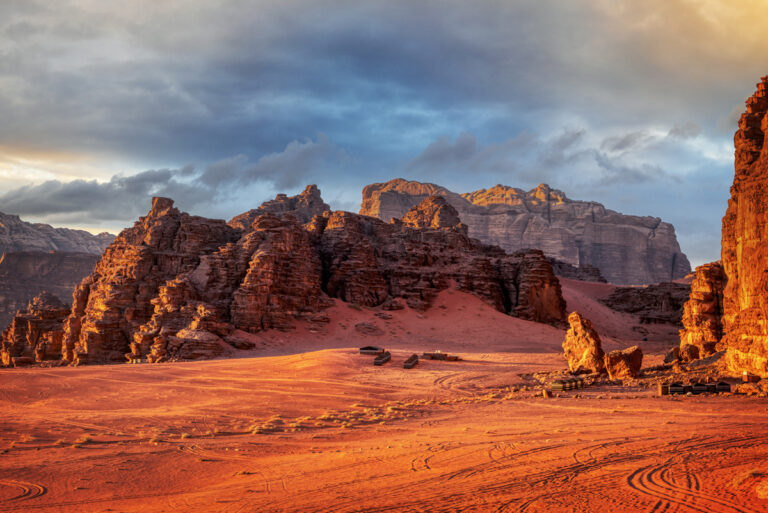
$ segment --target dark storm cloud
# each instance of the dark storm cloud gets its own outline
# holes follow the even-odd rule
[[[291,142],[283,151],[267,155],[254,162],[242,155],[215,162],[200,170],[191,165],[176,169],[151,170],[128,176],[114,176],[104,182],[93,180],[49,180],[37,185],[23,186],[0,195],[0,211],[26,216],[63,217],[69,221],[85,222],[89,219],[110,220],[132,220],[146,212],[151,196],[170,197],[177,201],[180,207],[200,211],[231,196],[245,186],[261,185],[266,188],[282,190],[296,188],[311,177],[312,172],[332,166],[338,166],[344,157],[323,135],[315,141]]]
[[[502,181],[512,185],[547,180],[562,188],[619,188],[629,184],[668,183],[721,166],[721,145],[729,144],[743,101],[767,67],[760,1],[673,0],[570,2],[539,0],[476,3],[454,0],[402,2],[368,1],[138,1],[118,3],[95,0],[6,0],[0,6],[0,161],[29,162],[34,155],[68,152],[116,164],[97,182],[76,179],[71,189],[128,195],[129,188],[193,197],[234,187],[245,199],[267,190],[299,188],[308,177],[321,176],[329,188],[346,191],[408,171],[428,181],[452,180],[484,186]],[[111,177],[115,169],[159,168],[177,170],[150,186],[137,179]],[[55,199],[61,202],[73,174],[71,165],[61,172]],[[30,188],[41,187],[45,178],[30,174]],[[685,146],[683,160],[669,147],[674,142]],[[195,172],[181,170],[188,161],[196,163]],[[232,212],[254,206],[237,202]],[[45,194],[54,194],[57,186],[48,185]],[[314,137],[322,132],[332,144]],[[693,199],[690,208],[703,209]]]

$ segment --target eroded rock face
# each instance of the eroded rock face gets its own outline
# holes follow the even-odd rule
[[[224,355],[243,340],[237,333],[275,329],[292,330],[297,318],[317,319],[319,311],[333,304],[331,297],[364,306],[380,306],[386,309],[402,308],[402,302],[416,309],[428,309],[438,292],[451,286],[475,294],[500,311],[534,321],[556,323],[564,318],[564,305],[559,284],[546,257],[539,251],[524,251],[509,255],[499,248],[484,245],[468,237],[442,198],[426,202],[407,214],[408,224],[399,220],[391,223],[347,212],[325,212],[304,225],[292,213],[258,215],[246,228],[180,213],[169,199],[156,198],[149,214],[117,237],[91,275],[75,291],[72,313],[66,322],[65,359],[87,362],[147,357],[150,361]]]
[[[604,356],[605,368],[608,373],[610,379],[620,379],[635,378],[639,376],[642,365],[643,353],[639,346],[633,346],[623,350],[612,351]]]
[[[768,77],[763,77],[754,95],[747,100],[746,109],[739,121],[739,128],[734,137],[735,149],[735,174],[727,210],[723,219],[722,234],[722,265],[728,280],[723,297],[723,342],[727,350],[725,361],[727,367],[734,373],[745,371],[768,377],[768,276],[768,197],[768,148],[765,144],[765,135],[768,130]]]
[[[599,269],[588,264],[583,264],[578,267],[558,260],[550,257],[548,259],[552,265],[555,273],[558,277],[567,278],[582,281],[606,283],[607,281],[601,274]]]
[[[437,229],[444,228],[455,229],[467,235],[467,227],[460,221],[458,213],[443,197],[435,195],[427,198],[408,211],[403,217],[402,221],[405,226],[416,228],[430,228]]]
[[[69,307],[52,294],[44,292],[30,301],[26,309],[17,312],[9,326],[2,334],[0,341],[0,363],[4,366],[18,365],[19,362],[29,362],[61,359],[64,321],[70,313]]]
[[[619,284],[650,284],[682,278],[690,272],[690,264],[680,249],[673,226],[654,217],[641,217],[625,215],[607,209],[600,203],[570,200],[561,192],[543,184],[530,191],[499,185],[495,187],[459,195],[437,185],[396,179],[389,182],[372,184],[364,188],[360,213],[388,221],[393,218],[402,218],[408,210],[429,196],[441,195],[458,211],[461,221],[468,226],[469,235],[485,243],[499,246],[508,251],[530,248],[541,249],[547,256],[577,267],[595,266],[609,282]]]
[[[291,214],[302,223],[307,223],[316,215],[320,215],[324,212],[330,210],[330,206],[323,201],[320,191],[315,184],[307,186],[301,194],[290,197],[284,194],[278,194],[275,199],[264,203],[259,207],[239,215],[230,220],[228,224],[233,227],[243,230],[247,230],[258,216],[266,214],[272,214],[279,217],[285,214]]]
[[[604,354],[601,345],[600,337],[589,320],[583,317],[577,312],[572,312],[568,318],[569,327],[562,345],[570,372],[574,374],[587,373],[601,373],[605,371]]]
[[[80,361],[122,361],[134,334],[151,318],[154,312],[153,300],[157,297],[159,287],[181,274],[195,269],[200,263],[201,256],[215,252],[219,247],[237,241],[240,232],[220,220],[211,220],[182,213],[173,207],[173,201],[166,198],[155,198],[150,212],[128,229],[124,230],[106,250],[91,276],[87,277],[76,289],[73,296],[72,313],[65,326],[66,357]]]
[[[708,357],[716,352],[722,335],[723,295],[727,279],[720,261],[697,266],[694,280],[692,281],[690,298],[685,304],[682,319],[683,327],[680,331],[681,346],[690,345],[697,347],[700,357]]]
[[[96,255],[100,255],[103,251],[114,239],[114,235],[105,232],[98,235],[93,235],[87,231],[64,228],[54,228],[48,224],[23,222],[18,216],[5,214],[0,211],[0,254],[22,252],[44,252],[86,253]]]
[[[691,289],[689,285],[671,282],[666,282],[639,287],[617,287],[608,297],[599,299],[599,301],[614,310],[639,316],[640,323],[647,324],[670,324],[680,326],[683,315],[683,307],[688,299]]]
[[[0,331],[9,324],[17,311],[24,309],[33,298],[42,292],[47,291],[68,302],[76,285],[92,272],[100,256],[91,253],[37,252],[17,252],[0,255]]]

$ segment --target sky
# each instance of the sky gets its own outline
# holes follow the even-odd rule
[[[682,248],[695,265],[719,259],[720,226],[733,176],[733,134],[745,101],[767,69],[765,0],[683,0],[357,1],[135,0],[117,3],[98,0],[3,0],[0,4],[0,210],[27,220],[115,233],[149,210],[152,196],[168,196],[189,213],[227,219],[281,193],[295,194],[315,182],[332,208],[358,211],[363,185],[399,177],[436,183],[461,193],[502,184],[528,189],[544,182],[576,199],[597,201],[626,214],[657,216],[674,224]]]

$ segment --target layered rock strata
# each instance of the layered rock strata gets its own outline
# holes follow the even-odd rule
[[[60,298],[69,300],[76,285],[92,272],[100,256],[88,253],[42,252],[16,252],[0,255],[0,330],[8,325],[17,311],[21,310],[38,294],[47,291]]]
[[[685,304],[682,319],[683,327],[680,331],[680,343],[681,349],[689,345],[697,348],[697,357],[706,357],[712,355],[719,349],[718,345],[722,337],[723,295],[727,279],[720,261],[697,266],[694,280],[692,280],[690,298]],[[692,355],[693,351],[687,348],[680,354]]]
[[[608,297],[599,299],[599,301],[614,310],[638,316],[641,323],[646,324],[669,324],[680,326],[683,315],[683,310],[692,288],[686,284],[666,282],[640,287],[617,287]]]
[[[567,278],[582,281],[606,283],[607,281],[601,274],[599,269],[588,264],[584,264],[577,267],[550,257],[548,259],[552,265],[555,273],[558,277]]]
[[[256,218],[261,215],[268,214],[279,216],[286,214],[291,214],[303,223],[307,223],[316,215],[320,215],[327,211],[331,211],[330,206],[323,201],[320,191],[316,185],[312,184],[307,186],[302,193],[295,196],[288,196],[284,194],[277,194],[274,200],[268,201],[257,208],[239,215],[230,220],[228,224],[233,227],[243,230],[247,230]]]
[[[19,252],[48,252],[85,253],[100,255],[103,251],[114,239],[114,235],[105,232],[98,235],[93,235],[87,231],[64,228],[55,228],[49,225],[40,223],[29,223],[21,220],[19,216],[0,213],[0,254]]]
[[[572,312],[568,318],[569,327],[562,345],[564,353],[570,372],[574,374],[589,373],[601,373],[605,371],[604,353],[602,349],[600,337],[589,320],[583,317],[577,312]]]
[[[429,199],[399,220],[387,224],[378,219],[340,211],[317,214],[307,223],[289,208],[276,213],[247,214],[230,223],[193,216],[177,211],[170,199],[155,198],[151,211],[131,228],[123,231],[106,251],[93,273],[76,288],[72,312],[65,325],[64,358],[84,363],[147,357],[150,361],[215,356],[247,345],[239,334],[270,329],[293,330],[297,319],[311,319],[333,303],[332,298],[368,307],[401,308],[401,301],[415,309],[428,309],[439,291],[451,286],[476,295],[500,311],[529,320],[556,323],[564,319],[564,305],[558,281],[542,251],[525,251],[509,254],[497,247],[487,246],[467,236],[455,210],[442,197]]]
[[[728,281],[723,296],[723,342],[727,350],[725,361],[727,367],[734,373],[745,371],[767,377],[768,370],[768,208],[768,147],[765,143],[765,136],[768,129],[768,75],[757,86],[757,91],[746,101],[746,109],[739,121],[739,127],[734,137],[735,151],[735,174],[727,209],[722,226],[722,265]]]
[[[6,327],[17,311],[22,309],[38,294],[46,290],[61,298],[69,299],[76,284],[93,271],[94,266],[102,252],[114,239],[113,235],[106,233],[93,235],[86,231],[52,227],[46,224],[25,222],[15,215],[0,213],[0,329]]]
[[[468,226],[469,235],[485,243],[499,246],[508,251],[530,248],[541,249],[546,255],[576,267],[593,266],[612,284],[650,284],[682,278],[690,272],[690,264],[680,249],[673,226],[656,217],[641,217],[626,215],[607,209],[599,203],[571,200],[562,192],[543,184],[530,191],[500,185],[460,195],[434,184],[396,179],[388,182],[372,184],[364,188],[360,213],[388,221],[393,218],[402,218],[408,210],[429,196],[441,195],[458,211],[461,221]]]
[[[64,321],[70,313],[69,307],[52,294],[45,292],[31,300],[26,309],[18,312],[3,333],[0,339],[0,363],[4,366],[17,366],[23,364],[48,360],[60,360],[62,356],[63,327]]]

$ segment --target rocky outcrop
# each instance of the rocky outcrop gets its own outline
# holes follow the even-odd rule
[[[308,223],[314,216],[330,210],[330,206],[324,202],[319,189],[313,184],[306,187],[303,192],[298,195],[290,197],[284,194],[277,194],[274,200],[265,202],[259,207],[239,215],[230,220],[228,224],[233,227],[243,230],[247,230],[258,216],[268,214],[279,216],[286,214],[292,215],[303,223]]]
[[[622,379],[635,378],[639,376],[642,365],[643,355],[642,350],[637,346],[633,346],[623,350],[612,351],[604,356],[605,367],[610,379]]]
[[[606,283],[607,281],[601,274],[599,269],[588,264],[584,264],[577,267],[550,257],[548,259],[552,265],[555,274],[559,277],[567,278],[582,281]]]
[[[458,213],[442,196],[430,196],[408,211],[403,217],[402,221],[404,225],[413,228],[429,228],[438,229],[442,228],[455,229],[465,234],[468,232],[467,227],[460,221]]]
[[[562,345],[570,372],[574,374],[587,373],[601,373],[605,371],[604,354],[601,345],[601,341],[591,322],[576,312],[572,312],[568,318],[569,327]]]
[[[47,360],[60,360],[62,356],[63,324],[70,311],[69,307],[51,294],[44,292],[30,301],[26,309],[18,312],[0,338],[0,365],[5,366],[18,366],[20,362],[26,363],[39,362]]]
[[[75,290],[72,312],[65,324],[65,359],[83,362],[144,358],[154,361],[220,355],[245,346],[241,333],[271,329],[292,330],[297,319],[315,319],[319,311],[333,304],[332,297],[366,307],[401,308],[400,301],[415,309],[428,309],[439,291],[451,286],[476,295],[500,311],[529,320],[558,324],[564,317],[564,305],[558,281],[541,251],[525,251],[512,254],[469,238],[457,223],[452,227],[451,207],[440,200],[429,201],[407,214],[408,224],[399,220],[391,223],[347,212],[325,212],[304,225],[294,214],[277,215],[269,213],[256,216],[250,226],[201,218],[178,212],[170,199],[156,198],[148,215],[120,234],[91,274]]]
[[[441,195],[458,211],[461,221],[468,226],[469,235],[485,243],[499,246],[508,251],[530,248],[540,249],[548,256],[579,268],[588,265],[596,267],[609,282],[619,284],[648,284],[678,279],[690,272],[690,264],[680,249],[673,226],[655,217],[641,217],[625,215],[607,209],[599,203],[571,200],[562,192],[543,184],[530,191],[499,185],[495,187],[459,195],[437,185],[396,179],[389,182],[372,184],[364,188],[360,213],[388,221],[393,218],[402,218],[408,210],[429,196]]]
[[[768,376],[768,286],[768,212],[768,147],[765,143],[765,135],[768,130],[768,77],[763,77],[754,95],[747,100],[746,109],[739,121],[739,128],[734,137],[735,149],[735,174],[727,209],[722,226],[722,265],[728,280],[723,296],[723,343],[727,350],[724,363],[732,373],[745,371],[763,376]]]
[[[691,287],[686,284],[668,282],[638,287],[616,287],[608,297],[599,299],[599,301],[614,310],[639,316],[640,323],[647,324],[669,324],[680,326],[683,313],[683,307],[688,299]]]
[[[682,319],[683,327],[680,331],[680,342],[681,348],[687,345],[696,346],[699,357],[707,357],[719,350],[718,345],[722,337],[723,293],[726,285],[726,277],[720,261],[698,266],[691,287],[690,299],[685,303]],[[686,354],[692,354],[692,350],[686,350]]]
[[[83,230],[77,230],[65,228],[54,228],[48,224],[23,222],[18,216],[5,214],[0,211],[0,254],[19,252],[50,252],[85,253],[100,255],[103,251],[114,239],[114,235],[105,232],[95,236]]]
[[[107,233],[93,235],[85,231],[62,228],[54,228],[46,224],[35,224],[22,221],[18,216],[0,213],[0,330],[8,325],[16,312],[22,309],[37,295],[46,290],[61,298],[69,299],[76,284],[93,271],[94,266],[106,246],[115,238]]]
[[[47,291],[62,299],[69,300],[76,285],[86,276],[92,272],[99,256],[86,253],[62,253],[18,252],[0,255],[0,330],[7,326],[17,311],[22,310],[38,294]]]
[[[241,233],[220,220],[211,220],[182,213],[173,207],[173,201],[165,198],[154,198],[151,211],[128,229],[124,230],[106,250],[91,276],[84,279],[74,292],[72,312],[65,325],[65,359],[81,361],[122,361],[134,336],[152,317],[161,287],[181,274],[195,269],[200,265],[202,256],[213,253],[226,244],[236,242]]]

